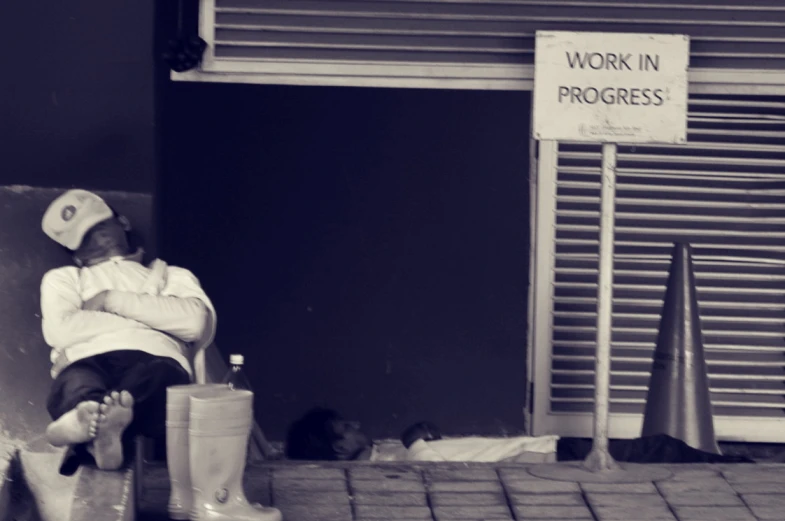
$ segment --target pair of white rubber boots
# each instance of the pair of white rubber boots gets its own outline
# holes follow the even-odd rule
[[[229,389],[226,385],[216,384],[172,386],[167,389],[167,417],[166,422],[167,462],[171,486],[168,509],[171,519],[197,521],[283,521],[279,510],[248,502],[243,489],[243,479],[248,441],[253,421],[253,392]]]

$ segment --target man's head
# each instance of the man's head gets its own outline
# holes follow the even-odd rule
[[[78,264],[89,264],[95,260],[118,256],[125,256],[131,253],[128,234],[131,228],[127,218],[117,215],[100,196],[84,190],[69,190],[53,201],[47,209],[42,220],[42,229],[46,235],[73,253]]]
[[[286,449],[287,458],[295,460],[353,460],[366,458],[369,454],[371,446],[371,441],[360,429],[359,423],[345,420],[334,410],[322,408],[314,408],[290,426],[287,436]]]

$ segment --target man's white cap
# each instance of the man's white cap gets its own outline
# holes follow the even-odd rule
[[[42,219],[42,229],[47,236],[70,250],[75,250],[79,248],[86,233],[97,224],[114,216],[111,209],[102,198],[95,194],[85,190],[75,189],[67,191],[50,204]]]

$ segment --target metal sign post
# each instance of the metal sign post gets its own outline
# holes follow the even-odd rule
[[[617,144],[605,143],[602,150],[601,197],[600,233],[599,242],[599,266],[596,345],[595,362],[594,424],[592,449],[584,463],[587,469],[594,471],[614,469],[619,467],[608,451],[608,434],[610,403],[610,389],[613,283],[613,266]]]
[[[689,58],[689,40],[687,36],[613,33],[589,33],[538,31],[536,42],[534,104],[534,134],[537,140],[576,141],[602,144],[601,190],[599,245],[599,265],[593,431],[593,448],[583,464],[569,468],[570,472],[559,466],[543,465],[529,470],[537,476],[560,480],[616,482],[648,481],[667,478],[671,471],[653,467],[619,466],[608,450],[609,430],[613,287],[613,270],[617,143],[685,143],[687,119],[687,70]]]

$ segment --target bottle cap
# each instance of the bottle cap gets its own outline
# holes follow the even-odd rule
[[[233,365],[241,365],[244,363],[244,359],[243,355],[239,354],[233,354],[231,355],[230,356],[230,364]]]

